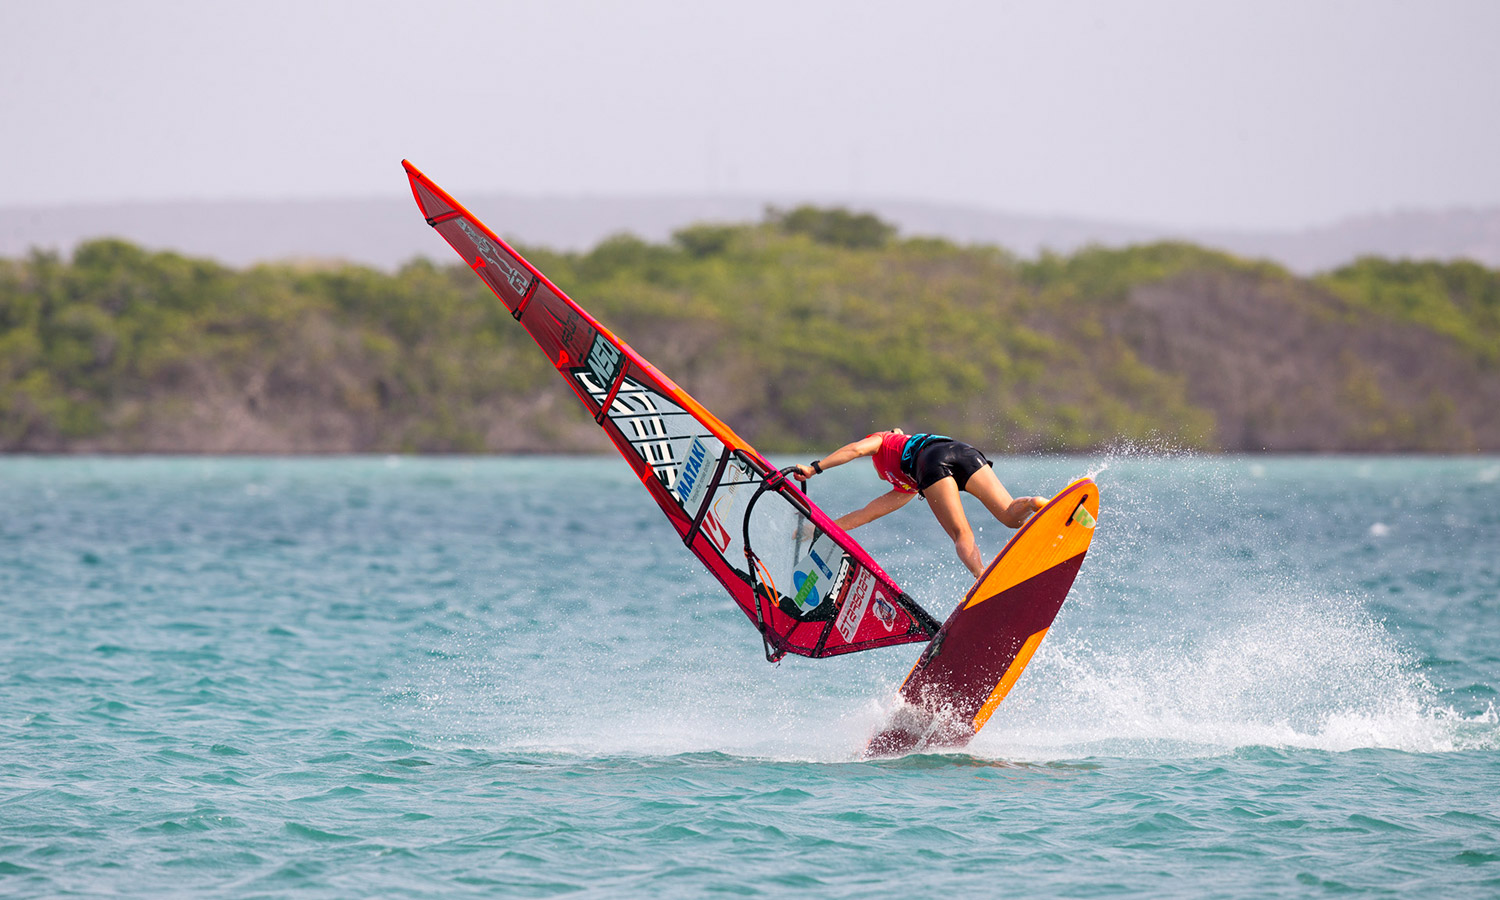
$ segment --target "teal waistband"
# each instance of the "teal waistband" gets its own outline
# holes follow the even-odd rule
[[[918,453],[926,446],[937,441],[948,441],[953,439],[943,435],[923,433],[918,433],[910,436],[902,451],[900,462],[902,470],[909,474],[915,474],[912,470]]]

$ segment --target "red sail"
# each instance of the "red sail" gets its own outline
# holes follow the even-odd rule
[[[501,300],[533,338],[635,472],[690,551],[707,567],[761,632],[769,660],[787,653],[821,657],[931,639],[939,624],[903,592],[869,555],[788,479],[727,426],[591,316],[455,200],[408,162],[403,161],[417,202],[427,220]]]

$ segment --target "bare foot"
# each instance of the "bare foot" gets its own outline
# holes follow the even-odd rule
[[[1029,508],[1024,511],[1018,524],[1023,525],[1027,521],[1046,504],[1047,499],[1039,496],[1033,496],[1026,499]]]

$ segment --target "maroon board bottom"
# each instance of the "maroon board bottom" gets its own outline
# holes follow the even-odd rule
[[[1086,553],[1080,553],[980,603],[955,610],[900,688],[901,704],[884,727],[867,743],[865,757],[896,756],[920,750],[954,749],[966,745],[977,732],[973,721],[1032,635],[1050,627],[1073,584]]]

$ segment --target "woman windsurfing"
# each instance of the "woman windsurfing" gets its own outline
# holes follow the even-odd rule
[[[959,558],[977,579],[983,571],[981,558],[961,502],[960,491],[966,491],[978,498],[998,521],[1010,528],[1019,528],[1032,513],[1042,508],[1047,499],[1038,496],[1013,498],[995,474],[992,463],[976,448],[940,434],[905,434],[899,429],[875,433],[846,445],[808,465],[797,465],[793,476],[801,482],[825,470],[862,457],[871,457],[877,474],[894,488],[865,505],[834,520],[846,532],[897,510],[919,494],[925,499],[952,542]]]

